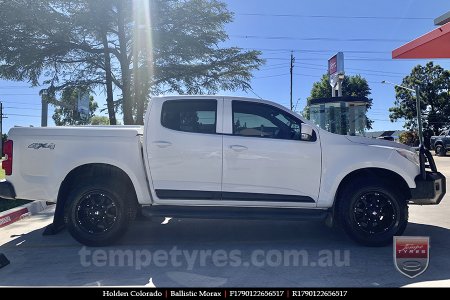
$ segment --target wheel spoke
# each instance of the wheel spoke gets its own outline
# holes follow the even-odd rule
[[[385,194],[378,192],[367,192],[362,195],[359,198],[354,204],[353,213],[353,220],[361,231],[365,232],[366,234],[373,235],[379,234],[390,230],[395,225],[395,221],[397,217],[397,211],[391,199]]]
[[[83,197],[80,201],[77,209],[76,220],[79,225],[83,230],[92,234],[100,234],[109,231],[114,225],[117,219],[118,210],[113,200],[103,192],[91,192]]]

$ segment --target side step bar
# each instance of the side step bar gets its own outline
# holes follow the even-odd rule
[[[142,207],[142,214],[147,217],[164,217],[187,218],[210,219],[220,219],[265,220],[269,219],[276,220],[325,220],[330,212],[330,209],[315,209],[293,208],[271,208],[249,207],[231,207],[209,206],[186,206],[164,205],[154,205],[152,206],[146,206]]]

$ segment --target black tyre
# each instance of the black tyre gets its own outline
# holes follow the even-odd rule
[[[408,220],[408,207],[405,199],[400,195],[396,189],[385,184],[377,183],[373,180],[368,180],[360,179],[349,184],[344,188],[338,201],[337,211],[340,222],[345,231],[352,239],[361,244],[368,246],[383,246],[392,242],[394,236],[401,235],[406,228]]]
[[[443,147],[444,146],[439,144],[435,146],[435,149],[436,155],[441,156],[445,156],[446,154],[446,149]]]
[[[124,185],[118,182],[111,180],[103,180],[88,178],[80,181],[71,188],[65,207],[65,223],[71,235],[79,242],[87,246],[106,246],[113,243],[123,236],[129,225],[135,218],[137,209],[136,199]]]

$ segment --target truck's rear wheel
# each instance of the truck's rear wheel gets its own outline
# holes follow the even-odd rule
[[[90,178],[81,181],[73,186],[69,194],[65,207],[65,222],[68,229],[72,236],[79,242],[88,246],[106,246],[111,244],[123,236],[129,224],[134,218],[136,214],[136,208],[135,199],[129,199],[129,195],[125,188],[119,188],[121,183],[104,180],[94,179]]]
[[[394,236],[403,234],[408,222],[408,209],[406,201],[399,194],[395,189],[387,185],[367,180],[358,180],[358,181],[346,186],[342,192],[338,204],[338,214],[344,229],[351,238],[359,243],[368,246],[383,246],[392,242]]]
[[[435,146],[435,149],[436,155],[441,156],[445,156],[446,154],[446,150],[443,145],[438,144],[438,145]]]

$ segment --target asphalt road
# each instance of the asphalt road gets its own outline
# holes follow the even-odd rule
[[[450,195],[446,196],[439,206],[410,206],[410,222],[404,235],[430,236],[431,246],[429,266],[425,273],[413,279],[401,275],[394,267],[392,246],[377,248],[362,247],[349,240],[343,232],[315,222],[203,220],[176,219],[168,220],[136,221],[119,245],[105,248],[85,248],[73,240],[66,231],[54,236],[42,236],[43,228],[51,222],[53,211],[49,210],[15,223],[0,230],[0,253],[4,253],[12,263],[0,270],[0,286],[97,286],[216,287],[297,287],[301,286],[322,287],[336,286],[347,287],[393,287],[409,285],[418,286],[450,286]],[[438,167],[450,180],[450,157],[436,157]]]

